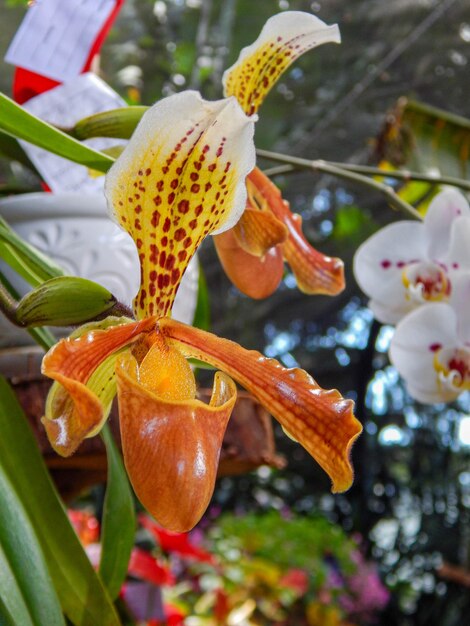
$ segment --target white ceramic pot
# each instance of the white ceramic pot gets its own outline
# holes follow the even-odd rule
[[[100,195],[33,193],[0,199],[0,214],[20,236],[57,262],[67,273],[94,280],[107,288],[124,304],[130,305],[138,289],[140,276],[138,258],[135,246],[129,235],[118,227],[108,216],[104,197]],[[195,257],[189,265],[177,295],[173,309],[173,317],[185,323],[192,323],[196,306],[198,283],[198,263]],[[16,328],[0,315],[0,347],[31,344],[32,340],[26,331]],[[1,262],[2,270],[22,296],[31,288],[25,282]]]

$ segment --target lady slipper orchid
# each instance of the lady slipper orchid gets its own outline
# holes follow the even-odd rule
[[[367,240],[357,251],[354,260],[354,273],[359,286],[370,298],[369,305],[377,319],[384,323],[395,324],[406,314],[426,302],[447,302],[451,296],[455,277],[463,271],[470,269],[470,254],[468,248],[470,237],[470,207],[464,197],[457,190],[445,190],[433,199],[430,205],[423,222],[402,221],[386,226]]]
[[[246,176],[254,167],[253,119],[246,116],[234,97],[209,103],[194,92],[183,92],[160,101],[145,114],[125,150],[107,174],[105,190],[112,217],[132,236],[139,253],[142,283],[133,304],[137,321],[112,318],[85,326],[52,348],[43,359],[43,373],[55,380],[47,401],[44,423],[52,445],[61,455],[71,455],[83,439],[98,432],[107,416],[112,398],[117,389],[124,460],[137,497],[162,526],[178,532],[190,530],[205,512],[213,492],[223,435],[237,395],[232,377],[249,390],[312,455],[331,476],[335,492],[349,488],[352,478],[349,449],[362,428],[352,413],[353,401],[343,399],[337,391],[324,391],[304,370],[283,368],[278,362],[211,334],[170,319],[173,301],[186,267],[205,236],[233,227],[246,205]],[[223,370],[215,374],[213,393],[208,405],[196,399],[196,384],[187,357],[195,357]]]
[[[468,304],[470,300],[470,271],[455,277],[449,302],[435,302],[426,304],[408,315],[398,324],[391,343],[390,356],[392,362],[406,382],[410,395],[419,401],[425,403],[449,402],[454,400],[463,392],[470,389],[470,308]]]
[[[254,298],[264,298],[274,292],[282,278],[284,259],[288,262],[296,278],[299,289],[305,293],[336,295],[344,289],[344,266],[340,259],[328,257],[314,249],[307,241],[302,232],[300,216],[292,214],[286,201],[282,199],[279,189],[256,167],[247,179],[248,199],[245,211],[236,227],[214,238],[218,255],[225,272],[233,283],[244,293]],[[251,116],[256,112],[270,90],[287,68],[303,53],[324,43],[340,43],[340,35],[337,25],[328,25],[311,14],[293,11],[278,14],[269,19],[255,42],[242,50],[236,63],[225,72],[223,79],[225,96],[235,96],[247,115]]]

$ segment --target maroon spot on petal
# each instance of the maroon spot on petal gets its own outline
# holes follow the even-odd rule
[[[180,262],[182,262],[186,260],[187,256],[187,251],[185,250],[183,250],[178,253],[178,258]]]
[[[155,204],[157,206],[161,205],[162,201],[161,196],[158,195],[153,198],[154,205]]]
[[[139,250],[142,247],[143,243],[141,239],[136,239],[136,245]]]
[[[156,210],[152,213],[151,224],[153,227],[157,227],[159,223],[160,219],[160,213]]]
[[[401,268],[405,267],[406,263],[403,261],[398,261],[396,264],[397,268]]]
[[[148,167],[145,171],[145,175],[148,176],[151,174],[151,169],[149,168]]]
[[[156,187],[158,191],[162,191],[164,186],[164,181],[162,180],[158,180],[156,184]]]
[[[137,230],[142,230],[142,227],[139,219],[137,217],[134,222],[134,226],[136,229]]]
[[[155,244],[151,244],[150,247],[150,254],[149,259],[151,263],[156,264],[158,260],[158,255],[159,251],[156,245]]]
[[[216,168],[217,167],[216,163],[213,163],[209,165],[207,169],[209,170],[207,171],[213,172]]]
[[[161,245],[164,247],[166,247],[168,243],[168,238],[169,237],[165,236],[161,238]]]
[[[198,180],[199,176],[200,175],[196,172],[192,172],[190,175],[190,180],[194,182]]]
[[[155,296],[156,292],[156,287],[154,283],[151,283],[149,286],[149,292],[151,297]]]
[[[197,219],[194,219],[189,222],[190,229],[191,228],[193,231],[197,226]]]
[[[160,274],[158,277],[158,282],[157,280],[158,288],[161,290],[163,287],[163,274]]]
[[[176,260],[175,256],[173,254],[169,254],[167,258],[165,268],[166,270],[170,270],[174,267]]]
[[[141,213],[142,209],[141,205],[136,205],[135,209],[134,209],[137,214]]]
[[[191,192],[194,193],[198,193],[200,190],[200,185],[196,183],[193,183],[191,187]]]
[[[178,204],[178,211],[182,214],[186,214],[189,210],[189,201],[185,199],[182,199]]]
[[[165,221],[163,227],[163,232],[167,232],[170,230],[171,224],[171,220],[167,217],[166,216]]]
[[[191,244],[192,243],[192,239],[189,237],[187,237],[184,242],[183,244],[185,248],[188,248]]]
[[[173,285],[177,283],[180,277],[181,273],[179,269],[177,268],[173,270],[171,276],[171,282]]]
[[[385,269],[386,269],[390,268],[392,264],[390,260],[383,260],[381,263],[381,267]]]
[[[166,253],[164,250],[160,252],[159,261],[159,265],[163,268],[165,267],[166,259]]]
[[[155,281],[157,278],[157,274],[156,270],[152,270],[149,275],[150,281]]]
[[[180,228],[175,231],[174,237],[176,241],[180,241],[186,236],[186,232],[184,228]]]
[[[207,182],[209,183],[206,183],[205,187],[205,191],[208,192],[212,187],[211,183]]]
[[[178,185],[178,179],[173,179],[170,184],[170,186],[172,189],[176,189]]]
[[[428,346],[430,351],[435,352],[441,349],[442,348],[442,344],[438,343],[434,343]]]
[[[168,204],[170,204],[171,205],[174,201],[175,197],[175,193],[173,192],[169,194],[168,199]]]
[[[195,214],[197,218],[203,211],[203,208],[202,203],[195,208]]]
[[[170,283],[170,276],[169,274],[165,274],[163,277],[163,285],[164,287],[168,287]]]
[[[452,268],[454,269],[458,269],[459,267],[459,263],[455,262],[452,263]]]
[[[210,147],[210,146],[206,144],[203,148],[202,150],[203,154],[205,154],[209,151]]]

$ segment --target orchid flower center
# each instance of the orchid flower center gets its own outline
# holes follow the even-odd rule
[[[451,284],[448,276],[443,267],[434,263],[426,262],[416,262],[406,265],[402,272],[402,281],[406,290],[406,299],[417,304],[421,304],[427,301],[444,301],[448,299],[451,289]]]
[[[175,348],[165,343],[160,336],[155,334],[150,338],[152,345],[140,364],[139,371],[139,381],[141,385],[154,392],[160,399],[170,401],[182,401],[196,398],[196,385],[194,375],[186,358]]]
[[[445,389],[463,391],[470,390],[470,348],[466,347],[461,347],[457,348],[437,348],[434,359],[434,367],[437,374],[438,384]]]

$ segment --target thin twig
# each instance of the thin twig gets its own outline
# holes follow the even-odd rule
[[[361,174],[401,180],[408,182],[412,181],[421,182],[426,182],[433,185],[450,185],[470,192],[470,181],[458,178],[447,176],[441,176],[427,175],[422,173],[409,170],[385,170],[377,167],[355,164],[325,161],[325,163],[338,167],[345,170]],[[263,171],[268,176],[272,176],[291,173],[297,169],[292,165],[280,165]]]
[[[400,198],[390,186],[362,175],[337,166],[322,160],[310,160],[257,149],[257,155],[272,160],[296,166],[297,167],[325,173],[340,178],[361,184],[378,191],[385,195],[390,206],[395,209],[401,211],[415,219],[423,220],[421,214],[412,206]]]

